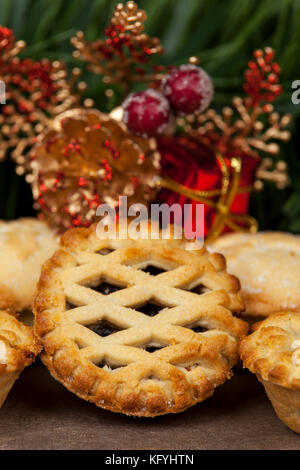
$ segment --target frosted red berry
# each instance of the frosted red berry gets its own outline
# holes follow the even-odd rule
[[[279,83],[280,66],[275,62],[273,60],[275,53],[273,49],[267,46],[264,50],[257,49],[254,53],[254,60],[251,60],[248,64],[248,68],[245,73],[244,91],[247,93],[252,100],[252,104],[255,105],[260,102],[273,102],[282,92],[282,87]]]
[[[160,93],[152,89],[145,90],[147,91],[133,93],[129,95],[123,104],[124,115],[123,116],[123,120],[130,132],[141,137],[147,137],[156,136],[162,134],[169,124],[170,118],[170,106],[168,100]]]
[[[187,64],[174,69],[171,72],[162,82],[162,91],[163,93],[169,101],[171,106],[176,112],[184,114],[190,114],[204,111],[210,104],[213,97],[214,89],[212,81],[208,74],[201,68],[191,64]]]

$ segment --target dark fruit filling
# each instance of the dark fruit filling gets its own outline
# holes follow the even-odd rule
[[[105,320],[100,320],[100,321],[90,325],[87,325],[87,329],[88,328],[97,334],[102,337],[105,337],[110,335],[116,332],[120,331],[120,329]]]
[[[109,254],[115,250],[113,250],[108,248],[104,248],[100,250],[99,253],[100,254],[104,256]]]
[[[166,307],[162,306],[149,302],[137,308],[134,308],[138,311],[152,317],[156,315],[164,308]]]
[[[208,289],[202,284],[200,284],[196,286],[192,289],[189,291],[195,293],[200,295],[208,291]]]
[[[71,302],[66,302],[66,311],[69,310],[73,309],[77,307],[76,305],[69,303]]]
[[[97,367],[102,368],[106,366],[113,370],[123,367],[124,366],[119,366],[110,364],[104,360],[102,361],[101,362],[97,364],[96,363]]]
[[[90,287],[94,290],[104,295],[108,295],[119,290],[123,289],[124,287],[119,286],[108,283],[104,281],[99,284],[99,285],[95,287]]]
[[[203,327],[199,326],[197,326],[193,328],[190,329],[197,333],[201,333],[207,331],[207,329]]]
[[[142,269],[142,271],[147,273],[153,276],[159,275],[160,274],[167,271],[165,271],[165,270],[152,265],[148,265],[146,268]]]
[[[147,352],[152,353],[158,350],[162,349],[162,347],[151,346],[147,346],[145,349]]]

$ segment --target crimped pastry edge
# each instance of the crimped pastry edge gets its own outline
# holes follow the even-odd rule
[[[8,356],[8,360],[4,363],[0,363],[0,409],[3,404],[9,392],[22,371],[27,366],[34,362],[35,359],[41,350],[41,346],[34,334],[32,328],[25,325],[20,322],[13,316],[9,313],[4,311],[0,311],[0,341],[2,341],[6,344],[9,351]]]

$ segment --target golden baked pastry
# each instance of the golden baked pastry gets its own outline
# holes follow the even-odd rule
[[[58,241],[56,235],[48,227],[44,222],[31,218],[25,218],[12,221],[0,221],[0,308],[20,311],[32,307],[34,293],[40,274],[42,263],[48,259],[58,247]]]
[[[44,348],[41,358],[53,376],[81,398],[93,402],[99,407],[130,415],[150,417],[162,414],[179,412],[210,396],[216,387],[231,377],[232,369],[238,358],[237,344],[247,331],[247,323],[233,316],[232,312],[240,312],[243,307],[239,294],[239,282],[235,277],[226,273],[223,255],[207,253],[204,247],[201,251],[186,251],[180,241],[168,240],[98,239],[94,225],[88,229],[72,229],[65,233],[61,241],[61,248],[43,267],[34,306],[35,320],[35,330]]]
[[[26,326],[17,320],[16,318],[4,311],[0,311],[0,407],[2,406],[8,394],[19,375],[25,367],[33,362],[40,349],[37,341],[34,336],[31,328]]]
[[[279,418],[290,428],[295,432],[300,433],[300,312],[281,312],[273,315],[260,323],[254,324],[255,332],[243,340],[240,345],[240,354],[244,364],[251,372],[255,373],[264,386],[268,396]]]
[[[286,310],[293,311],[300,310],[300,236],[279,232],[260,232],[255,234],[234,233],[222,236],[209,248],[215,251],[221,252],[226,257],[228,272],[232,273],[238,277],[241,283],[241,294],[245,304],[245,315],[250,316],[266,317],[273,313]]]

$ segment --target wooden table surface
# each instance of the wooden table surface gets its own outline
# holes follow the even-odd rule
[[[165,416],[153,419],[135,419],[102,410],[77,398],[52,378],[44,366],[39,362],[25,370],[13,389],[0,412],[0,449],[87,449],[118,450],[147,449],[154,450],[173,449],[177,450],[206,449],[300,449],[300,437],[285,427],[277,418],[269,402],[261,385],[254,376],[246,371],[237,371],[231,381],[218,388],[212,398],[180,414]]]

